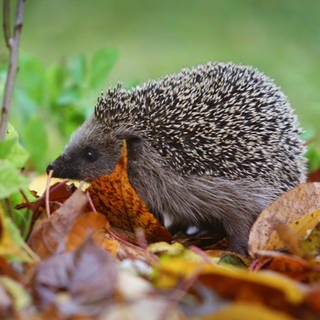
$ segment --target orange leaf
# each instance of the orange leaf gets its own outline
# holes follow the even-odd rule
[[[271,271],[275,271],[283,274],[297,281],[309,283],[317,282],[320,278],[320,268],[316,265],[309,262],[299,257],[278,252],[270,251],[261,251],[256,254],[259,256],[258,260],[254,261],[254,265],[259,266],[254,268],[255,272],[261,269],[266,269]]]
[[[143,229],[145,233],[146,238],[149,242],[162,241],[171,241],[171,236],[168,232],[149,211],[143,202],[139,198],[129,181],[127,170],[127,150],[126,143],[124,140],[120,159],[119,159],[114,171],[111,175],[101,177],[92,182],[88,189],[90,193],[93,202],[97,210],[106,216],[112,227],[116,227],[130,232],[135,233],[137,229]]]
[[[282,241],[276,242],[274,239],[270,240],[274,235],[271,234],[275,232],[276,226],[283,225],[287,225],[294,226],[299,219],[307,215],[312,213],[320,207],[320,183],[305,183],[284,194],[269,206],[265,209],[261,213],[254,224],[251,230],[248,243],[250,256],[253,256],[258,250],[274,250],[284,246]],[[292,235],[289,231],[285,237],[289,242],[293,243]],[[299,231],[299,235],[305,231],[303,227],[303,231]],[[303,224],[298,222],[298,226]]]
[[[95,244],[110,252],[115,256],[118,246],[118,242],[111,240],[107,240],[105,236],[105,231],[110,228],[110,226],[105,216],[97,212],[89,212],[81,215],[76,219],[69,232],[67,236],[66,242],[66,246],[65,251],[75,251],[91,234],[93,241],[94,239]]]

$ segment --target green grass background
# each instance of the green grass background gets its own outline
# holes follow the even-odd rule
[[[104,47],[116,47],[119,52],[119,59],[107,82],[106,87],[116,82],[143,81],[177,71],[183,67],[211,61],[231,61],[255,66],[273,78],[282,88],[295,108],[304,127],[315,129],[319,134],[320,104],[320,1],[314,0],[188,0],[164,0],[158,1],[136,0],[31,0],[26,2],[25,24],[22,35],[22,50],[39,58],[47,64],[66,58],[72,57],[81,52],[90,57],[98,49]]]

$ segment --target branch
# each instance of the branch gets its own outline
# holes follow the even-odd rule
[[[3,29],[4,39],[7,47],[10,51],[9,38],[10,40],[10,0],[3,0]]]
[[[3,9],[7,11],[4,11],[4,21],[3,25],[4,29],[4,35],[9,51],[9,63],[5,85],[2,105],[0,125],[0,141],[4,139],[7,129],[11,98],[12,98],[13,90],[17,72],[18,70],[18,58],[20,39],[21,31],[23,23],[23,19],[24,11],[25,0],[18,0],[16,12],[16,19],[13,34],[11,38],[9,38],[9,17],[8,12],[9,5],[7,2],[11,1],[4,0],[4,4]]]

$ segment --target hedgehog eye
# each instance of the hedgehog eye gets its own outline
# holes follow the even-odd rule
[[[97,160],[97,152],[93,149],[89,147],[86,147],[84,150],[84,155],[88,161],[93,162]]]

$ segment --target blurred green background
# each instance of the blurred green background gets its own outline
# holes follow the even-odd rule
[[[91,111],[100,90],[121,81],[128,87],[176,71],[185,66],[191,66],[209,61],[225,61],[253,65],[274,79],[286,94],[297,112],[303,126],[311,136],[313,131],[319,134],[320,106],[320,1],[312,0],[183,0],[141,1],[123,0],[53,0],[26,0],[25,21],[22,34],[20,71],[13,104],[12,121],[20,133],[31,155],[31,165],[38,170],[43,170],[48,161],[61,152],[63,145],[72,131]],[[2,41],[0,55],[3,64],[0,73],[0,85],[4,80],[4,71],[6,52]]]

